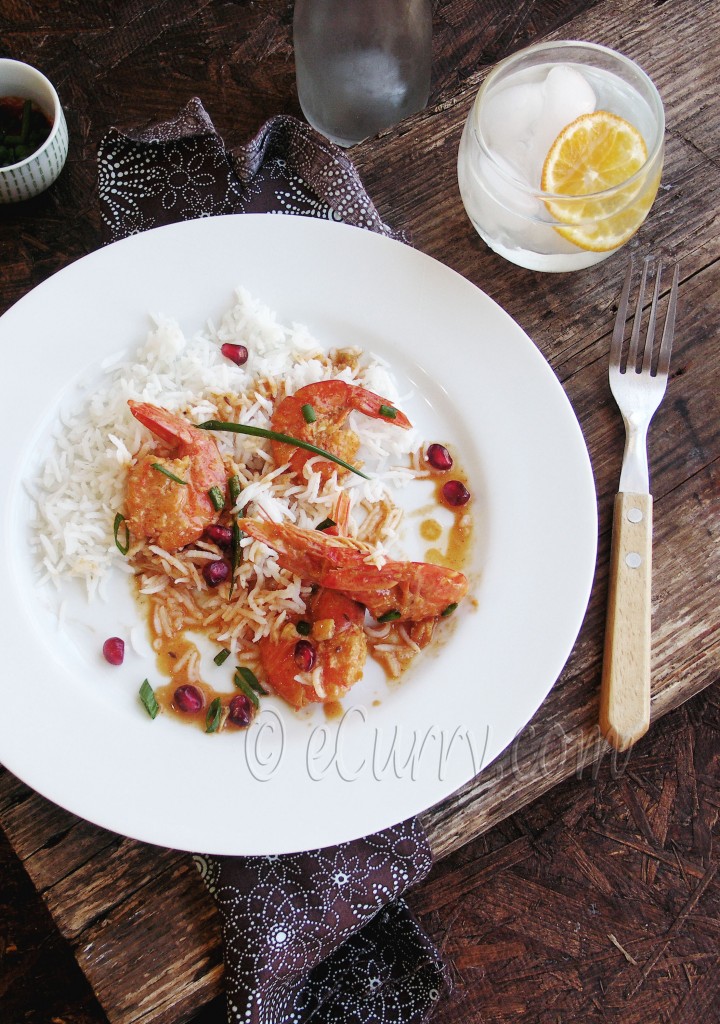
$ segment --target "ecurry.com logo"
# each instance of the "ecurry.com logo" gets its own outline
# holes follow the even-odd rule
[[[253,729],[245,734],[244,757],[248,769],[255,781],[269,781],[288,770],[305,772],[311,781],[319,783],[332,777],[351,783],[363,778],[381,782],[389,778],[414,782],[430,778],[443,781],[461,765],[466,776],[478,774],[484,766],[489,736],[489,726],[482,735],[462,725],[449,729],[430,724],[426,729],[407,728],[397,724],[388,729],[371,723],[367,710],[362,706],[354,706],[347,709],[338,720],[313,726],[301,741],[296,734],[290,741],[281,716],[273,709],[264,709],[256,718]]]

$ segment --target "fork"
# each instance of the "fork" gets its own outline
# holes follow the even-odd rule
[[[600,729],[618,751],[626,750],[648,730],[650,719],[650,668],[652,521],[653,500],[650,494],[647,452],[647,433],[650,422],[666,390],[676,314],[679,266],[675,267],[662,337],[657,359],[653,362],[653,349],[662,266],[658,261],[644,347],[640,353],[640,339],[643,302],[650,260],[649,256],[644,263],[627,356],[623,358],[625,328],[633,271],[631,258],[621,295],[610,350],[609,385],[624,420],[626,436],[619,488],[614,504],[608,604],[600,701]]]

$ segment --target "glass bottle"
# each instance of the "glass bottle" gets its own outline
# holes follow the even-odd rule
[[[432,16],[430,0],[296,0],[294,12],[294,41],[298,95],[303,114],[314,128],[339,145],[350,146],[394,124],[425,106],[430,90]]]

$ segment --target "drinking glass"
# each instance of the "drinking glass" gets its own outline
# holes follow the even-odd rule
[[[462,200],[475,229],[492,250],[517,265],[537,271],[569,271],[587,267],[607,258],[632,236],[647,216],[659,186],[664,150],[664,113],[660,96],[647,74],[630,59],[604,46],[578,41],[538,43],[505,59],[490,72],[477,95],[464,127],[458,154],[458,179]],[[570,192],[543,188],[544,176],[555,182],[551,156],[558,153],[558,140],[579,126],[584,116],[583,128],[599,121],[613,129],[624,121],[621,134],[635,141],[634,163],[619,165],[618,178],[611,187],[596,189],[592,173],[584,176],[582,189]],[[603,160],[602,145],[595,159]],[[623,167],[629,168],[627,179],[622,176]]]
[[[302,110],[309,123],[332,141],[344,147],[350,146],[394,124],[426,106],[430,86],[432,22],[430,0],[296,0],[294,14],[294,42],[298,96]]]

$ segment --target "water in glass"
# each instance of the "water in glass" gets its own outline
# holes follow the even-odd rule
[[[350,146],[396,123],[426,106],[430,84],[432,26],[430,0],[296,0],[294,18],[294,41],[298,95],[304,115],[314,128],[339,145]]]

